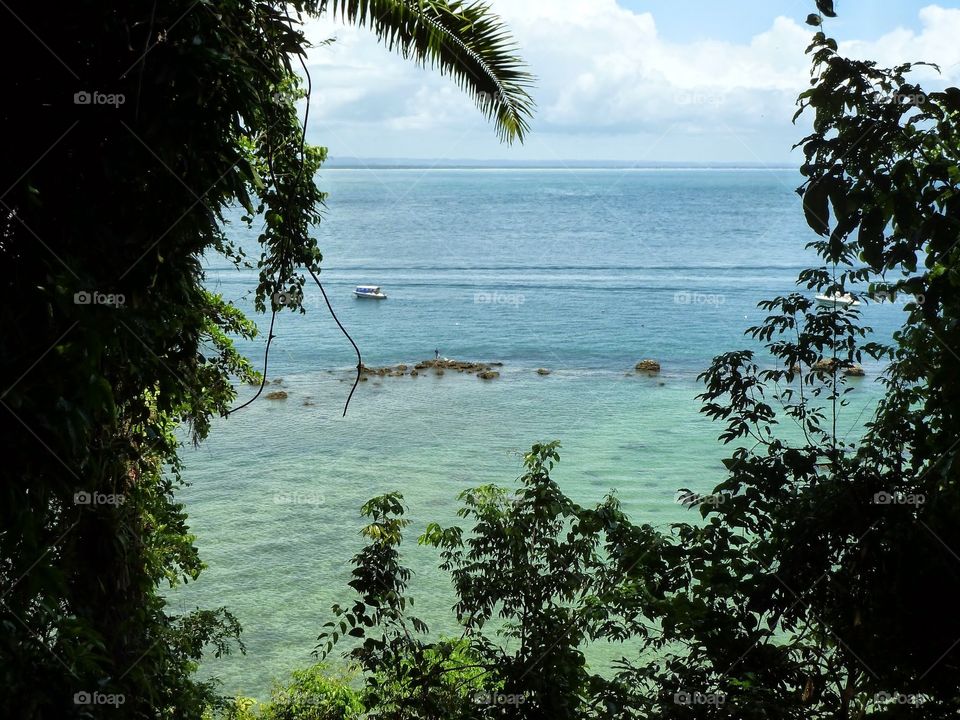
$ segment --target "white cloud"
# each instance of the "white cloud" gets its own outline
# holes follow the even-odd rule
[[[919,33],[899,27],[873,42],[849,41],[840,43],[840,51],[853,58],[876,60],[880,66],[890,66],[905,62],[929,61],[940,65],[942,75],[938,75],[934,70],[918,68],[915,74],[916,80],[933,80],[939,85],[960,82],[960,9],[946,9],[936,5],[930,5],[921,9],[918,14],[922,29]]]
[[[581,28],[566,26],[555,27],[555,44],[537,53],[552,71],[543,78],[542,86],[545,96],[542,119],[545,125],[581,129],[624,128],[651,129],[667,123],[681,123],[691,131],[715,128],[718,124],[754,124],[758,108],[789,115],[791,101],[804,86],[807,65],[802,54],[810,34],[790,20],[778,17],[770,31],[756,37],[748,46],[712,41],[681,45],[668,43],[658,36],[653,18],[649,14],[637,15],[618,9],[595,19],[588,40],[577,42]],[[569,71],[569,78],[555,73],[557,66]]]
[[[809,61],[804,52],[813,31],[793,18],[774,18],[768,30],[741,44],[718,39],[675,44],[661,36],[651,13],[634,13],[612,0],[492,0],[493,9],[502,16],[521,45],[523,55],[539,79],[534,93],[538,106],[531,142],[540,156],[571,157],[571,151],[544,147],[549,138],[579,137],[578,156],[591,157],[590,148],[610,152],[610,137],[620,137],[623,159],[639,158],[655,138],[658,143],[657,158],[682,157],[684,148],[709,153],[709,138],[739,159],[768,159],[772,151],[781,159],[803,130],[790,125],[796,95],[808,85]],[[494,137],[465,96],[448,79],[420,69],[380,46],[368,30],[347,27],[328,19],[311,23],[307,36],[317,40],[336,35],[337,43],[310,51],[309,63],[315,86],[311,133],[335,135],[348,146],[342,154],[359,154],[357,146],[382,155],[429,156],[436,140],[462,158],[496,153]],[[947,80],[960,76],[960,12],[931,5],[919,11],[920,32],[897,29],[872,42],[849,40],[840,44],[842,52],[888,64],[921,59],[942,63]]]

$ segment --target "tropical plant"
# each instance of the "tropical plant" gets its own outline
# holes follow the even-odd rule
[[[389,47],[415,59],[419,63],[430,63],[455,79],[459,86],[470,93],[485,116],[494,118],[499,136],[505,141],[522,140],[529,127],[528,121],[533,111],[533,102],[528,93],[532,78],[517,55],[510,35],[485,2],[456,0],[320,0],[315,9],[318,13],[327,10],[349,22],[370,27]]]
[[[822,265],[800,273],[799,286],[824,293],[851,291],[865,301],[904,300],[905,320],[889,344],[866,339],[858,308],[816,308],[807,293],[798,292],[760,304],[771,314],[749,334],[765,343],[766,358],[747,350],[719,356],[705,375],[704,412],[725,424],[721,439],[738,446],[724,462],[729,476],[715,489],[726,501],[702,506],[705,524],[678,527],[668,575],[642,563],[624,574],[644,583],[670,581],[662,606],[644,611],[665,630],[658,643],[684,644],[662,667],[649,663],[625,669],[620,679],[641,688],[671,688],[725,699],[702,707],[661,705],[662,717],[812,718],[947,717],[957,713],[955,642],[960,626],[944,600],[958,590],[960,538],[949,518],[957,511],[957,406],[945,400],[960,393],[957,323],[960,225],[957,216],[960,91],[927,92],[906,80],[910,63],[890,70],[840,56],[836,42],[819,29],[833,4],[819,1],[821,13],[807,19],[818,30],[809,49],[814,65],[812,87],[801,95],[799,112],[814,111],[813,133],[803,139],[803,207]],[[866,354],[889,362],[881,380],[886,392],[862,436],[852,440],[838,422],[849,391],[847,371]]]
[[[351,687],[349,677],[335,677],[322,665],[315,665],[306,669],[294,671],[288,684],[275,686],[271,693],[271,698],[259,714],[262,720],[354,720],[362,716],[363,708],[359,694]]]
[[[803,208],[810,228],[821,237],[810,244],[823,263],[800,274],[799,286],[823,293],[850,291],[864,301],[904,301],[905,320],[890,344],[868,339],[857,308],[816,308],[805,291],[761,303],[771,314],[748,334],[765,343],[766,357],[747,351],[723,354],[704,375],[704,413],[726,424],[721,439],[737,446],[725,461],[728,477],[715,490],[725,501],[702,506],[705,524],[677,527],[670,575],[641,564],[624,574],[644,583],[670,581],[661,608],[644,611],[665,630],[659,642],[684,645],[660,667],[652,663],[625,666],[620,679],[641,689],[657,688],[724,699],[701,707],[663,703],[661,717],[800,718],[949,717],[960,709],[955,641],[960,627],[945,600],[957,591],[960,572],[954,550],[960,539],[950,518],[958,509],[956,451],[960,426],[952,399],[960,392],[957,324],[960,227],[957,222],[960,91],[927,92],[907,80],[910,63],[888,70],[840,56],[837,44],[820,29],[833,4],[819,1],[820,12],[807,20],[818,29],[809,50],[814,63],[812,87],[800,96],[798,113],[814,111],[813,133],[803,139]],[[885,361],[884,396],[860,438],[838,423],[850,389],[847,373],[866,354]]]
[[[351,687],[351,677],[333,674],[324,665],[315,665],[310,667],[293,671],[287,684],[275,683],[268,700],[262,703],[248,697],[238,697],[217,707],[211,707],[204,713],[203,720],[294,720],[355,720],[362,717],[364,710],[359,693]]]
[[[582,648],[587,639],[622,637],[622,631],[598,601],[610,582],[602,546],[605,536],[610,549],[615,536],[629,526],[612,497],[594,509],[580,507],[563,494],[548,473],[559,459],[557,442],[534,446],[524,459],[525,471],[514,493],[491,484],[462,492],[460,516],[473,522],[468,536],[458,527],[443,528],[431,522],[418,542],[441,549],[441,570],[450,573],[457,595],[454,615],[464,630],[459,638],[429,641],[427,624],[408,614],[414,600],[406,595],[410,571],[400,563],[399,547],[407,521],[401,495],[394,493],[372,499],[362,510],[371,521],[362,531],[369,543],[354,559],[352,587],[360,596],[351,607],[333,606],[334,620],[327,622],[318,647],[325,657],[342,638],[352,636],[364,640],[345,654],[365,671],[367,704],[372,716],[392,719],[525,717],[580,718],[591,713],[590,702],[606,695],[607,683],[588,669]]]
[[[177,491],[185,479],[177,453],[186,431],[195,443],[206,437],[213,417],[227,415],[236,402],[235,384],[264,380],[233,347],[233,339],[254,337],[255,325],[204,285],[204,256],[221,252],[239,265],[249,262],[226,228],[225,209],[241,206],[244,223],[260,226],[256,307],[271,311],[270,340],[279,310],[303,310],[297,290],[320,273],[322,256],[310,229],[319,221],[324,196],[313,181],[326,150],[308,145],[296,108],[312,81],[298,76],[308,45],[301,24],[305,17],[330,9],[372,31],[406,56],[450,73],[475,97],[506,140],[520,139],[527,128],[528,80],[500,23],[480,6],[438,2],[312,2],[159,0],[142,5],[81,1],[56,9],[30,3],[2,9],[1,46],[34,48],[28,61],[8,56],[9,75],[0,126],[8,141],[0,186],[0,318],[7,338],[0,348],[0,408],[6,441],[0,507],[0,715],[27,718],[90,717],[109,708],[115,717],[196,717],[215,696],[215,685],[192,676],[203,653],[221,654],[234,647],[240,624],[225,608],[173,614],[157,586],[195,580],[202,568]]]

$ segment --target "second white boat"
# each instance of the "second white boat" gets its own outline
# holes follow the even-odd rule
[[[860,302],[855,299],[850,293],[843,293],[835,292],[829,295],[826,294],[814,296],[816,301],[819,305],[829,307],[850,307],[859,306]]]

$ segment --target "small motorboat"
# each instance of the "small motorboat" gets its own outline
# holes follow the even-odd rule
[[[386,299],[387,296],[381,290],[379,286],[360,285],[355,288],[354,292],[356,297],[360,298],[381,299]]]
[[[860,302],[855,299],[850,293],[846,293],[834,292],[835,293],[814,296],[818,305],[836,308],[837,307],[852,307],[859,306]]]

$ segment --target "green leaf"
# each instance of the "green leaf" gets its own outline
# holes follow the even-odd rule
[[[829,197],[827,184],[822,181],[813,181],[808,186],[803,198],[803,207],[805,218],[809,227],[815,231],[818,235],[825,236],[829,234],[829,212],[828,203]]]
[[[834,4],[833,0],[816,0],[816,4],[821,14],[832,18],[837,16],[834,10]]]
[[[534,79],[516,53],[516,45],[501,22],[485,4],[440,0],[320,0],[317,13],[332,7],[334,14],[353,24],[370,27],[389,49],[395,49],[405,56],[439,67],[442,73],[449,73],[461,88],[469,92],[484,115],[495,120],[499,136],[505,141],[522,140],[529,129],[529,120],[535,104],[528,93]]]

